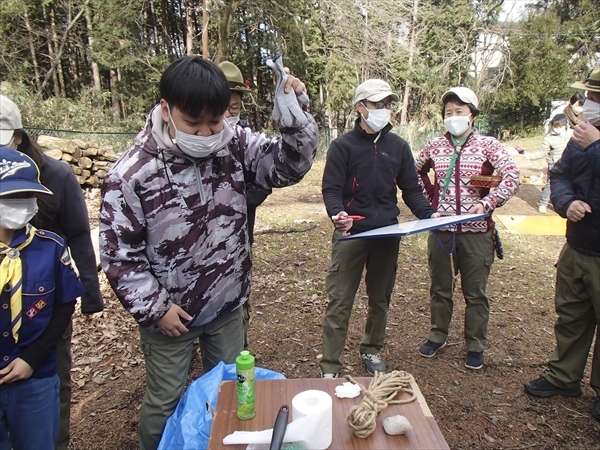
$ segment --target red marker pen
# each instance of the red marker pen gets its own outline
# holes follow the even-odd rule
[[[365,219],[365,216],[351,215],[349,215],[345,217],[339,217],[339,213],[338,215],[331,216],[331,219],[334,221],[340,220],[351,219],[355,221],[361,220]]]

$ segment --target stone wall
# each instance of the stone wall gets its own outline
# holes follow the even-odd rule
[[[111,146],[101,146],[95,142],[87,143],[78,139],[65,139],[44,135],[40,135],[37,140],[37,144],[44,150],[45,154],[57,160],[61,160],[69,164],[79,183],[83,188],[88,187],[98,188],[101,185],[106,174],[118,157]]]

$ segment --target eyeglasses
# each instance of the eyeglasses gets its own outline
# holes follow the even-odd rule
[[[236,116],[240,114],[241,110],[241,104],[237,103],[239,104],[234,104],[230,105],[227,109],[232,116]]]
[[[384,102],[380,101],[378,102],[374,102],[367,100],[365,101],[370,104],[375,106],[374,110],[375,109],[384,109],[392,110],[394,106],[394,103],[390,101],[391,102]]]

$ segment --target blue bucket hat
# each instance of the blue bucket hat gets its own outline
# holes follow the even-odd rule
[[[34,192],[46,194],[52,194],[52,192],[40,183],[40,173],[39,169],[32,159],[22,153],[7,147],[2,146],[0,149],[0,196],[24,192]]]

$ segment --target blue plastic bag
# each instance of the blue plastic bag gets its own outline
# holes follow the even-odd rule
[[[212,416],[207,404],[211,405],[215,411],[219,389],[221,381],[236,380],[236,369],[235,364],[225,364],[221,361],[213,369],[190,384],[175,411],[168,419],[159,445],[157,450],[195,450],[207,448],[212,424]],[[278,379],[286,379],[282,374],[262,368],[255,367],[255,380]]]

